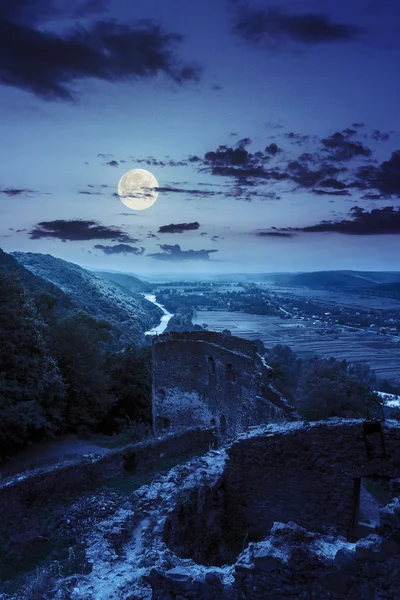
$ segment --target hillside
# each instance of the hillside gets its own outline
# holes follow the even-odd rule
[[[96,274],[125,288],[132,292],[139,292],[144,293],[149,291],[149,285],[138,278],[134,276],[123,273],[118,273],[103,271],[97,271]]]
[[[396,281],[398,282],[382,283],[379,284],[374,287],[374,291],[375,295],[378,295],[391,298],[400,299],[400,281]]]
[[[307,287],[313,289],[334,289],[337,291],[344,291],[348,292],[355,291],[366,293],[370,291],[372,295],[378,290],[380,286],[396,284],[400,281],[400,273],[344,271],[321,271],[317,272],[290,274],[279,274],[271,275],[270,279],[278,285],[284,285],[296,287]],[[382,287],[380,291],[384,292],[386,288]]]
[[[76,307],[76,304],[71,296],[67,294],[55,284],[38,275],[33,273],[22,265],[16,258],[0,249],[0,272],[8,273],[16,280],[20,280],[24,287],[38,300],[40,296],[47,295],[53,296],[56,299],[55,308],[56,313],[61,314]]]
[[[108,321],[112,326],[118,345],[122,347],[130,343],[137,343],[143,339],[143,332],[157,324],[162,314],[161,310],[146,300],[140,294],[132,292],[118,284],[69,262],[59,259],[47,254],[14,252],[13,255],[18,261],[22,265],[32,273],[54,284],[64,292],[70,295],[78,306],[96,318]]]

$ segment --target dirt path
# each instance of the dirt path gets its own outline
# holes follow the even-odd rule
[[[38,442],[23,450],[5,464],[0,466],[0,472],[2,477],[18,474],[26,470],[57,463],[62,459],[70,458],[74,456],[80,456],[86,454],[96,454],[105,455],[110,449],[99,446],[88,441],[79,439],[74,435],[70,434],[54,440],[43,442]]]

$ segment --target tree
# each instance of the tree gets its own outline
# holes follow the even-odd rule
[[[68,400],[66,411],[66,419],[70,427],[74,429],[79,426],[96,427],[104,417],[114,402],[114,398],[109,391],[109,378],[104,367],[105,357],[104,348],[110,336],[109,331],[111,327],[107,322],[98,320],[84,312],[77,310],[60,320],[57,326],[51,330],[50,337],[52,354],[56,359],[66,385]]]
[[[356,374],[349,371],[346,364],[341,363],[333,358],[329,359],[316,358],[304,364],[298,385],[297,396],[297,408],[300,415],[311,420],[325,419],[331,417],[356,418],[367,417],[368,410],[373,410],[379,403],[378,397],[370,389],[367,383],[363,382]]]
[[[152,419],[152,389],[151,366],[151,347],[137,348],[129,345],[123,352],[108,355],[106,365],[109,375],[110,385],[109,389],[115,401],[106,420],[106,424],[115,417],[123,417],[127,423],[132,421],[150,423]]]
[[[36,439],[50,433],[59,431],[63,424],[63,415],[66,402],[66,392],[57,364],[50,355],[45,343],[46,326],[36,310],[35,306],[21,283],[10,274],[0,273],[0,449],[3,455],[14,451],[31,439]]]

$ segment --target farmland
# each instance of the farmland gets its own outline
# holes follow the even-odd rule
[[[319,355],[326,358],[332,356],[340,360],[345,359],[350,362],[367,362],[376,373],[378,377],[400,384],[400,337],[388,335],[384,336],[372,331],[343,327],[332,329],[327,328],[325,324],[308,320],[292,319],[282,319],[278,316],[257,315],[219,310],[215,311],[197,311],[194,322],[200,324],[207,324],[210,330],[221,331],[228,328],[234,335],[250,339],[261,339],[267,347],[277,344],[289,345],[300,357],[309,357],[313,355]]]

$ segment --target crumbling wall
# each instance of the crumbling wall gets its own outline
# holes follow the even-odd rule
[[[339,535],[350,537],[356,516],[360,478],[368,476],[398,477],[400,466],[400,429],[383,425],[386,457],[368,460],[361,421],[333,420],[304,426],[297,426],[239,440],[228,449],[229,458],[224,475],[224,484],[226,495],[226,508],[231,529],[238,529],[238,535],[248,535],[249,539],[261,540],[269,531],[273,522],[294,520],[297,524],[313,530],[330,530]]]
[[[167,544],[178,556],[191,558],[200,564],[217,566],[234,563],[239,553],[248,543],[263,540],[270,532],[273,523],[294,521],[299,525],[308,529],[343,536],[351,540],[356,525],[361,477],[379,476],[394,479],[400,475],[400,428],[383,424],[385,457],[369,459],[363,435],[363,421],[338,419],[310,424],[294,423],[255,429],[251,434],[242,436],[226,448],[228,459],[220,479],[212,486],[195,489],[178,503],[167,519],[164,534]]]
[[[274,425],[257,429],[239,439],[225,449],[213,450],[154,479],[151,485],[139,487],[128,499],[135,517],[132,527],[127,523],[128,537],[126,551],[118,549],[118,558],[104,550],[115,537],[115,520],[98,528],[88,552],[95,560],[93,572],[74,581],[76,598],[95,600],[102,597],[105,588],[109,597],[122,600],[133,597],[157,600],[286,600],[292,599],[357,600],[398,599],[400,584],[400,478],[400,424],[391,422],[384,425],[386,457],[368,459],[362,435],[363,421],[331,420],[322,423]],[[338,534],[333,502],[326,496],[331,492],[336,500],[354,478],[373,474],[391,477],[391,490],[399,497],[381,511],[384,526],[366,538],[353,542]],[[274,499],[285,522],[276,521],[260,541],[251,541],[245,534],[231,561],[220,560],[230,542],[226,534],[231,510],[247,524],[252,524],[252,504],[259,505],[258,518],[269,523],[270,496],[275,494]],[[295,502],[299,477],[286,487],[283,479],[293,476],[296,464],[303,479],[309,480],[313,470],[323,480],[321,485],[313,478],[314,491],[303,484],[304,495]],[[320,530],[333,527],[330,534],[315,530],[318,505],[322,511],[327,499],[329,506]],[[245,481],[249,489],[247,496],[242,498],[236,483]],[[302,527],[294,522],[294,517],[309,520],[310,527]],[[259,472],[248,473],[252,459],[259,462]],[[295,514],[287,516],[283,505],[286,500]],[[229,503],[229,494],[233,490],[237,507]],[[264,488],[255,480],[257,474],[264,481]],[[197,546],[204,553],[203,557],[195,555]],[[263,515],[260,495],[265,492]],[[274,472],[269,460],[276,462]],[[307,502],[313,519],[308,517]],[[342,489],[341,478],[347,481]]]
[[[232,437],[254,425],[293,417],[293,410],[281,396],[269,384],[269,371],[257,353],[255,344],[250,341],[213,332],[171,333],[153,338],[153,415],[155,430],[162,430],[171,427],[179,429],[197,425],[216,425],[223,437]]]
[[[61,501],[71,494],[71,489],[75,493],[82,493],[110,480],[123,477],[127,474],[140,474],[146,472],[159,461],[185,453],[205,451],[219,443],[215,430],[211,428],[193,428],[186,431],[144,441],[113,450],[102,456],[91,455],[65,464],[40,469],[4,479],[0,485],[0,521],[17,519],[28,510],[49,503]]]

